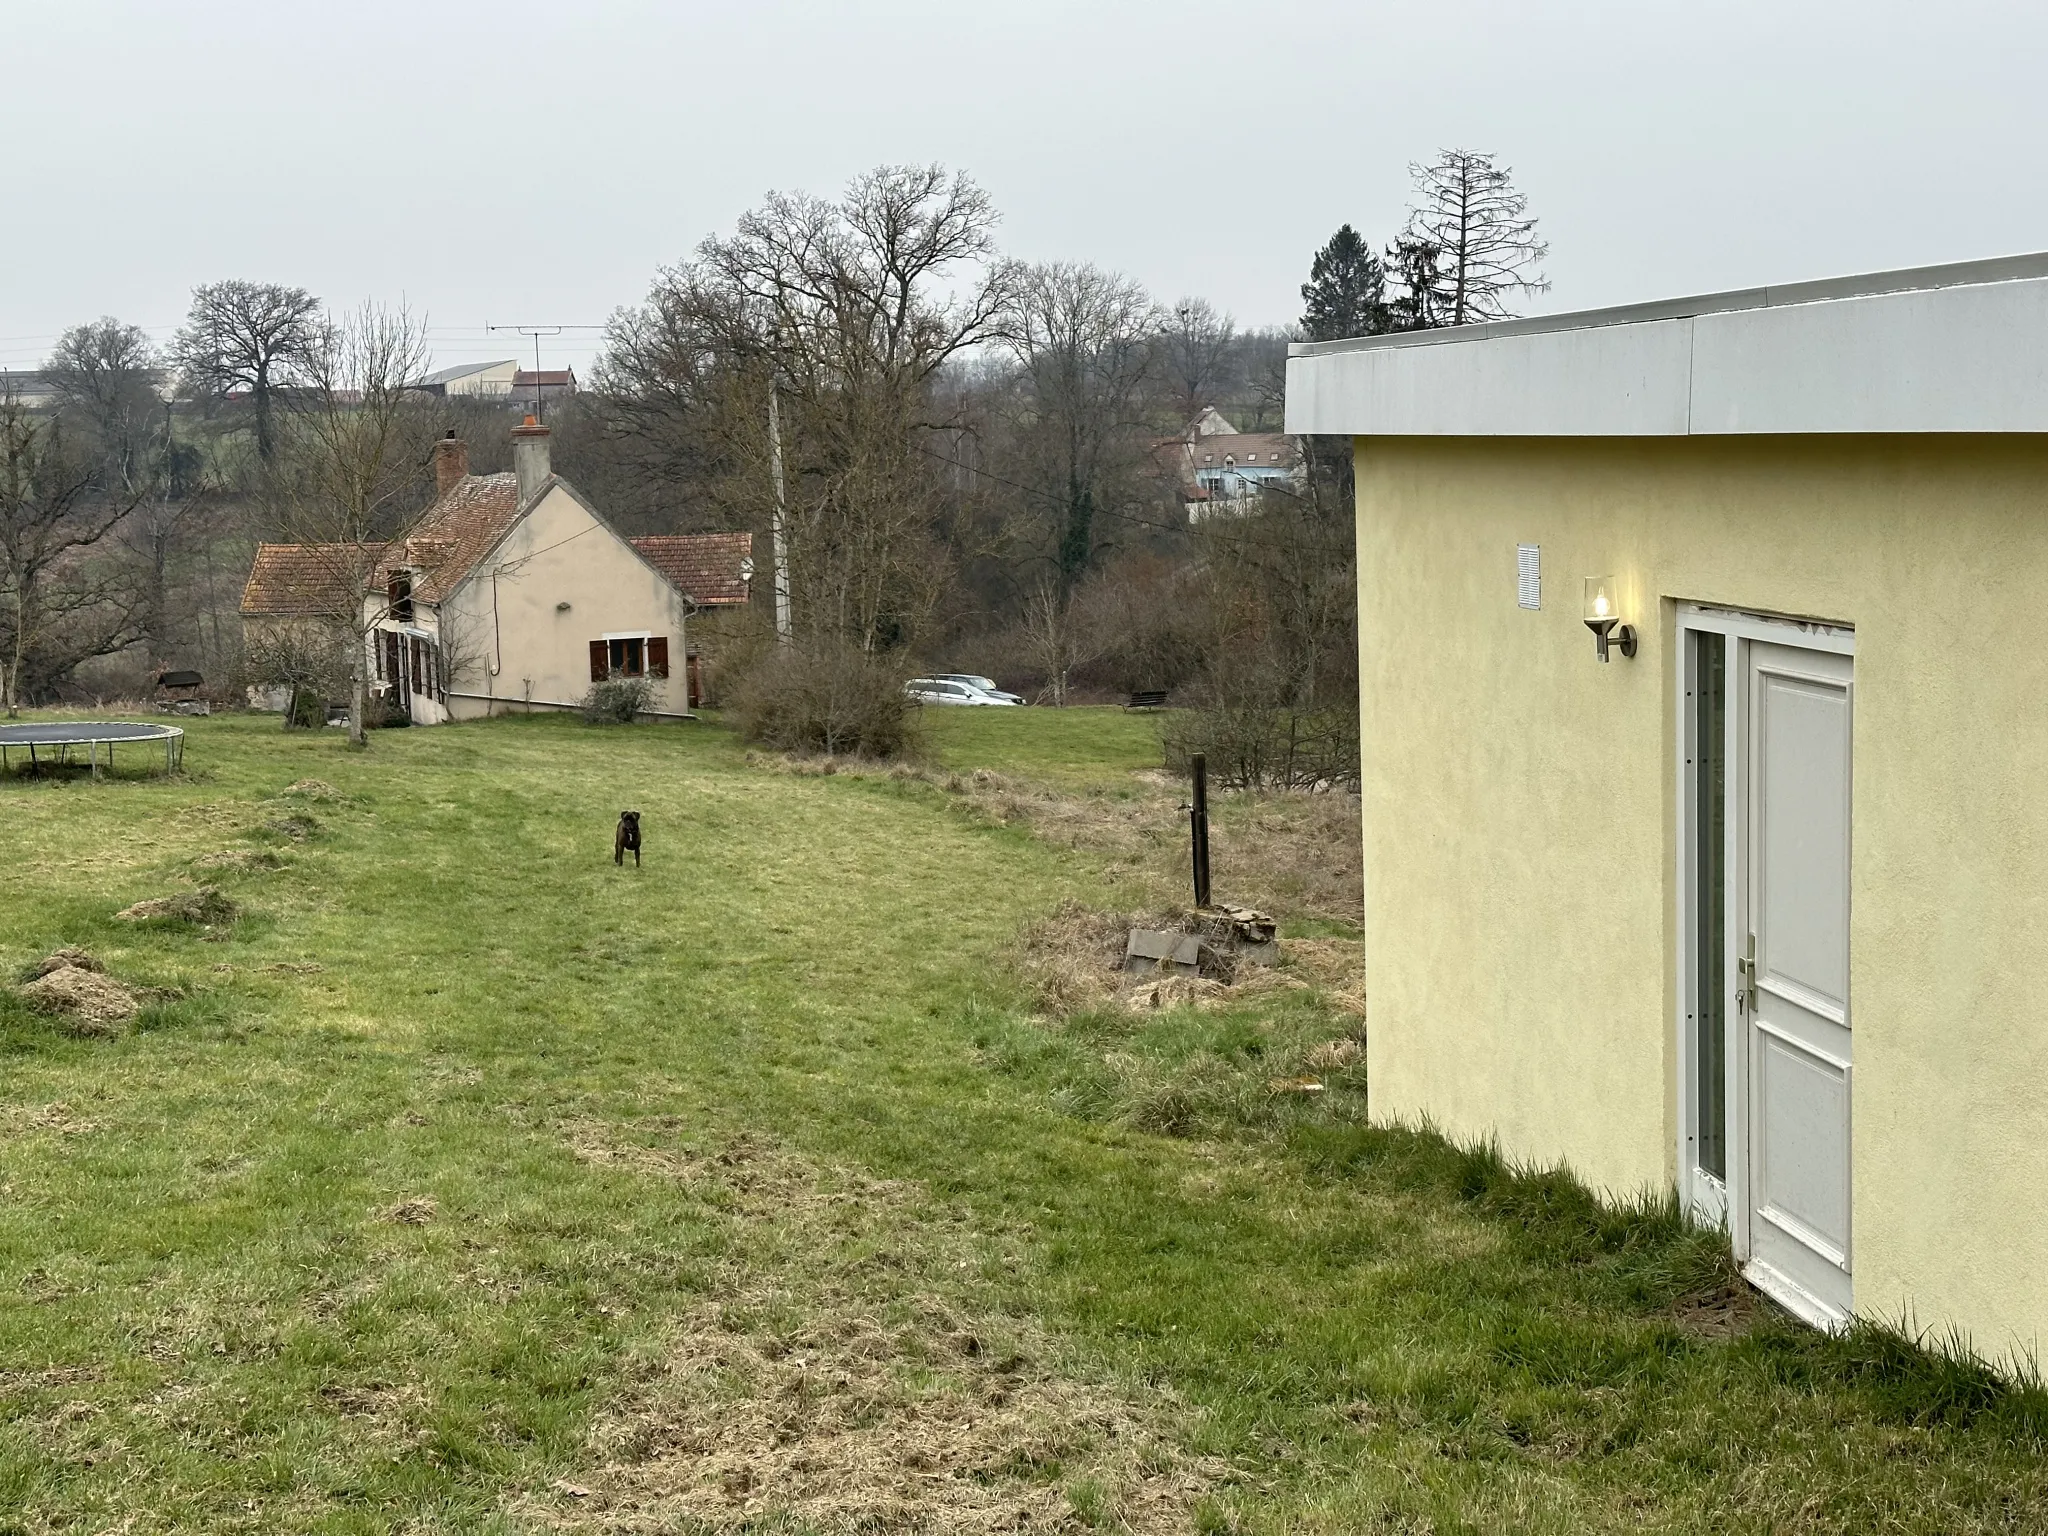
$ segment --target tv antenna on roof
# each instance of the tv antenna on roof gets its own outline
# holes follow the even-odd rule
[[[544,422],[544,385],[539,376],[541,372],[541,338],[575,330],[603,330],[603,325],[582,324],[527,325],[519,324],[494,325],[486,322],[486,332],[510,331],[534,338],[534,398],[536,420]]]

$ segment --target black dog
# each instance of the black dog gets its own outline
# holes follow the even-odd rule
[[[636,869],[641,863],[641,838],[639,822],[640,812],[632,810],[626,810],[621,812],[615,835],[615,863],[622,865],[625,852],[629,850],[634,854]]]

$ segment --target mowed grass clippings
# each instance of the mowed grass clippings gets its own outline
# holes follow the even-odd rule
[[[380,734],[368,754],[258,718],[194,721],[182,780],[0,785],[0,972],[13,977],[68,944],[158,997],[119,1038],[75,1039],[8,993],[0,1011],[0,1530],[596,1530],[1091,1529],[1285,1531],[2030,1531],[2048,1524],[2039,1398],[1871,1331],[1832,1341],[1791,1325],[1732,1279],[1720,1245],[1656,1200],[1616,1212],[1563,1179],[1364,1122],[1344,933],[1315,928],[1282,968],[1300,982],[1189,1006],[1042,1008],[1014,971],[1020,936],[1058,907],[1128,912],[1152,897],[1111,855],[991,816],[928,782],[762,771],[721,733],[684,727],[599,732],[552,719]],[[1115,800],[1142,766],[1133,740],[1090,748],[1056,712],[1005,711],[1026,760],[980,764],[1038,793]],[[237,905],[233,923],[116,922],[121,908],[212,883]],[[612,866],[610,829],[622,805],[644,810],[645,868]]]

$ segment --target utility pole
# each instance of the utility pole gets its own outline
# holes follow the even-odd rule
[[[786,498],[780,424],[778,376],[779,368],[771,364],[768,397],[768,426],[774,498],[771,525],[775,632],[779,643],[788,644],[792,637],[789,582],[785,531]]]

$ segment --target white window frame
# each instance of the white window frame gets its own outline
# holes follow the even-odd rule
[[[1742,857],[1738,791],[1746,739],[1745,651],[1751,641],[1854,656],[1854,627],[1682,601],[1676,603],[1673,692],[1677,712],[1675,761],[1676,849],[1673,950],[1678,970],[1673,1024],[1678,1072],[1675,1161],[1680,1204],[1705,1225],[1730,1229],[1730,1187],[1697,1166],[1694,1074],[1698,1057],[1692,1006],[1700,963],[1694,914],[1694,843],[1696,799],[1693,738],[1696,722],[1690,703],[1696,657],[1691,635],[1708,632],[1725,638],[1724,673],[1728,689],[1722,782],[1729,801],[1724,816],[1724,935],[1733,935],[1739,927]],[[1747,1164],[1747,1074],[1741,1071],[1741,1019],[1731,1006],[1725,1015],[1724,1162],[1731,1184]],[[1724,998],[1734,999],[1738,983],[1732,942],[1725,958]]]

